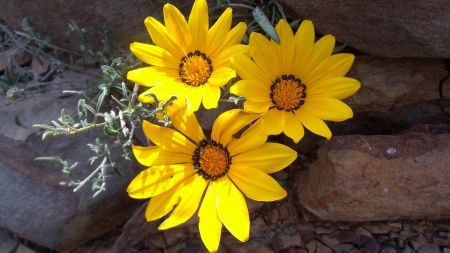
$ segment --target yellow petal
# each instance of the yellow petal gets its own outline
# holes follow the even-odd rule
[[[234,55],[234,56],[230,58],[231,63],[233,67],[241,78],[241,79],[248,80],[252,80],[260,83],[263,84],[271,85],[272,82],[268,75],[262,70],[251,60],[247,57],[242,55]]]
[[[208,31],[209,25],[209,19],[208,8],[206,0],[195,0],[194,4],[189,17],[188,25],[191,32],[192,38],[192,42],[189,48],[191,52],[198,50],[202,51],[205,43]]]
[[[206,138],[203,133],[203,131],[200,125],[199,124],[195,114],[189,114],[191,115],[185,114],[186,110],[185,109],[177,112],[172,112],[168,115],[170,118],[172,124],[177,130],[197,143],[198,143],[202,140],[206,139]]]
[[[307,76],[323,61],[330,56],[334,48],[335,42],[335,38],[331,35],[327,35],[323,37],[320,40],[315,43],[312,51],[308,59],[304,68],[300,69],[299,77],[303,80],[306,76]],[[308,83],[305,84],[308,85]]]
[[[252,80],[241,80],[237,82],[230,88],[230,93],[234,94],[238,96],[244,96],[246,97],[246,101],[259,102],[264,102],[271,101],[270,97],[269,96],[271,91],[270,90],[270,86],[256,82]]]
[[[218,106],[218,102],[220,98],[220,92],[221,94],[220,88],[215,86],[209,85],[205,85],[204,89],[204,93],[202,101],[204,107],[207,109],[217,108]]]
[[[304,129],[299,120],[292,112],[285,112],[286,124],[284,131],[285,135],[289,137],[297,144],[304,135]]]
[[[229,143],[227,147],[231,156],[232,156],[257,148],[261,146],[266,142],[267,138],[267,133],[264,120],[259,119],[243,133],[239,139],[234,139]]]
[[[258,201],[273,201],[278,200],[284,198],[287,194],[285,190],[271,177],[265,173],[260,170],[247,166],[243,166],[231,165],[229,170],[228,175],[241,191],[249,198]]]
[[[234,236],[239,240],[243,242],[248,241],[249,237],[250,223],[249,219],[249,215],[246,203],[244,198],[241,193],[228,178],[222,178],[216,181],[218,185],[218,200],[217,198],[218,212],[219,216],[225,226],[230,232]]]
[[[266,37],[259,33],[253,32],[250,36],[249,44],[250,48],[250,52],[256,64],[271,80],[275,80],[277,76],[279,76],[282,74],[279,65],[279,61],[276,49],[271,46],[270,41]],[[276,46],[279,47],[279,45]]]
[[[292,29],[288,23],[284,19],[280,19],[280,20],[275,28],[279,37],[280,41],[279,52],[280,64],[280,68],[279,66],[280,71],[277,75],[284,74],[290,74],[290,70],[292,65],[294,54],[294,37]]]
[[[266,124],[267,133],[270,135],[275,135],[279,134],[284,131],[285,126],[286,122],[284,111],[281,111],[275,108],[268,110],[263,116],[263,118]]]
[[[201,176],[195,175],[193,182],[184,186],[181,190],[180,194],[181,200],[168,219],[167,219],[160,225],[158,229],[161,230],[167,229],[181,224],[187,221],[196,211],[199,205],[202,196],[205,190],[208,181],[204,180]]]
[[[351,54],[344,54],[343,53],[339,54],[333,55],[327,58],[323,61],[306,77],[305,77],[303,81],[308,84],[308,87],[312,86],[316,83],[324,80],[336,77],[343,77],[348,72],[350,68],[353,63],[355,57]]]
[[[238,114],[242,112],[242,110],[240,109],[234,109],[226,111],[217,117],[213,125],[211,137],[214,141],[220,142],[221,135],[224,130],[228,128],[232,121]]]
[[[151,37],[154,44],[164,49],[172,54],[175,58],[181,59],[187,53],[182,51],[182,50],[172,39],[165,26],[164,26],[158,21],[152,17],[148,17],[144,22],[145,25]]]
[[[145,147],[132,145],[132,150],[135,157],[139,163],[145,166],[167,165],[171,164],[186,163],[191,162],[192,155],[190,155],[178,152],[177,153],[168,151],[156,146],[150,147]]]
[[[169,82],[173,81],[179,78],[178,70],[162,67],[154,66],[152,67],[146,67],[129,71],[127,74],[127,79],[131,81],[139,84],[145,86],[150,87],[160,83]]]
[[[141,43],[135,42],[130,45],[130,48],[134,55],[141,60],[146,63],[157,66],[178,69],[180,60],[167,51],[162,48],[152,45]]]
[[[306,67],[306,63],[312,51],[314,44],[315,37],[314,26],[310,20],[305,20],[301,23],[300,27],[296,33],[294,39],[294,51],[293,62],[289,73],[293,73],[297,77],[301,77],[300,72]]]
[[[246,32],[246,23],[244,22],[240,22],[234,27],[229,31],[225,38],[219,46],[215,49],[214,54],[219,53],[225,50],[229,47],[233,45],[237,44],[241,42]]]
[[[249,112],[258,113],[263,115],[268,111],[269,107],[273,105],[271,101],[259,102],[255,102],[246,100],[244,103],[244,110],[245,112]]]
[[[147,206],[145,216],[147,221],[153,221],[158,219],[164,216],[172,210],[175,204],[179,203],[179,197],[176,193],[178,189],[176,188],[178,187],[174,187],[169,190],[161,194],[151,198],[148,205]]]
[[[328,139],[330,139],[332,135],[331,131],[330,130],[326,124],[320,119],[312,115],[307,111],[301,107],[301,108],[295,111],[296,116],[307,129],[316,134],[324,137]]]
[[[184,16],[177,8],[170,4],[165,4],[163,9],[164,15],[164,21],[167,31],[169,35],[172,39],[180,48],[185,55],[188,50],[188,46],[191,42],[192,39],[191,32]]]
[[[232,16],[232,10],[231,8],[227,8],[222,14],[212,27],[209,30],[207,34],[205,45],[203,51],[208,56],[213,54],[215,50],[223,41],[229,31],[231,26]]]
[[[356,79],[344,77],[334,77],[336,78],[326,79],[316,83],[316,84],[311,87],[307,86],[307,94],[308,98],[317,97],[328,97],[335,98],[341,100],[346,98],[354,94],[361,86],[360,82]]]
[[[154,143],[165,150],[173,152],[181,152],[187,154],[193,154],[193,153],[197,146],[180,133],[172,129],[161,127],[144,120],[142,124],[143,131],[148,138]]]
[[[227,127],[219,129],[221,130],[219,142],[224,146],[227,146],[234,139],[233,135],[237,133],[243,128],[250,123],[258,118],[258,115],[253,114],[251,113],[247,113],[241,112],[232,119],[230,119],[230,121]]]
[[[154,102],[153,98],[148,94],[155,94],[160,101],[165,101],[169,100],[172,96],[176,96],[179,97],[183,92],[185,90],[181,84],[176,81],[166,81],[168,82],[160,83],[158,84],[141,93],[138,97],[139,101],[143,102],[144,103],[154,103]]]
[[[235,77],[236,77],[236,73],[232,68],[226,67],[224,67],[213,71],[210,78],[208,79],[207,84],[210,85],[218,87],[222,87],[224,85],[231,79]]]
[[[341,101],[333,98],[322,97],[315,97],[313,98],[307,98],[303,107],[307,111],[312,115],[320,119],[325,120],[337,121],[337,122],[345,120],[353,117],[353,112],[351,108],[347,105]]]
[[[199,109],[202,99],[204,92],[204,87],[193,87],[188,89],[187,90],[187,95],[186,93],[187,101],[187,109],[186,113],[190,115],[191,114]]]
[[[250,57],[249,45],[237,44],[229,47],[219,52],[218,52],[217,56],[211,57],[214,69],[218,69],[226,67],[231,67],[230,57],[236,55],[244,55],[248,57]]]
[[[195,173],[190,176],[184,180],[186,181],[181,182],[173,187],[169,190],[151,198],[147,207],[145,214],[147,221],[152,221],[160,218],[166,215],[173,209],[174,205],[179,203],[181,200],[180,193],[181,195],[181,190],[184,186],[189,184],[193,182]]]
[[[286,167],[294,161],[297,157],[297,152],[294,150],[284,145],[277,143],[265,143],[260,147],[237,155],[232,158],[233,164],[239,166],[249,166],[260,170],[266,173],[272,173],[280,170]]]
[[[207,248],[211,252],[216,252],[219,246],[220,240],[221,235],[222,223],[218,214],[217,207],[217,195],[218,193],[217,188],[217,184],[215,181],[211,181],[210,184],[205,193],[202,204],[199,210],[198,217],[199,215],[199,229],[201,238]]]
[[[155,166],[150,168],[143,171],[134,178],[131,182],[127,189],[129,196],[133,198],[140,199],[149,198],[160,194],[170,189],[190,176],[195,173],[195,169],[194,169],[192,164],[181,164],[179,165],[169,165]]]

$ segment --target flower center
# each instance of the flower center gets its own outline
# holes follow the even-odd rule
[[[277,78],[270,88],[271,91],[270,96],[272,102],[278,110],[282,110],[289,111],[296,110],[300,108],[300,106],[304,104],[306,96],[306,86],[302,83],[300,79],[295,77],[294,75],[283,75],[281,79]]]
[[[223,147],[223,145],[214,141],[212,141],[210,145],[205,139],[200,142],[200,146],[196,149],[192,158],[194,163],[194,167],[197,171],[197,174],[201,176],[206,180],[212,180],[214,181],[226,175],[230,167],[231,163],[231,158],[227,149]]]
[[[208,57],[203,53],[197,50],[194,53],[190,52],[187,57],[183,57],[179,66],[179,75],[181,78],[182,82],[188,85],[193,87],[197,87],[206,83],[210,76],[213,71],[212,63],[209,57]]]

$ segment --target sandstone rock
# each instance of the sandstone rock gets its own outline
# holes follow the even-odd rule
[[[430,2],[423,0],[394,2],[390,1],[378,1],[374,2],[369,0],[356,1],[343,5],[337,2],[329,0],[321,1],[307,1],[283,0],[282,2],[301,19],[311,19],[314,23],[316,29],[323,34],[332,34],[340,41],[360,50],[370,54],[387,57],[411,57],[434,58],[450,58],[450,26],[447,22],[450,18],[450,8],[445,0]]]
[[[22,30],[21,25],[23,18],[27,17],[31,22],[39,33],[43,36],[48,34],[52,36],[52,44],[67,46],[61,42],[65,33],[69,28],[68,24],[71,20],[75,21],[80,28],[92,29],[96,31],[100,31],[104,25],[113,32],[113,36],[109,36],[115,43],[119,42],[123,42],[120,46],[127,48],[133,36],[142,35],[136,38],[144,41],[149,38],[144,23],[144,19],[148,16],[158,17],[156,13],[162,10],[164,1],[160,0],[152,1],[139,0],[130,4],[126,2],[119,1],[95,2],[84,0],[73,2],[67,2],[63,0],[59,0],[51,2],[45,2],[33,0],[21,3],[13,0],[7,0],[2,2],[3,8],[0,9],[0,17],[12,28],[16,30]],[[187,15],[190,11],[192,7],[191,2],[175,1],[174,4]],[[100,36],[98,41],[93,41],[100,50]],[[162,20],[162,14],[159,18]],[[151,5],[154,4],[155,8]]]
[[[309,175],[305,183],[298,187],[299,202],[308,210],[322,220],[367,221],[400,219],[441,218],[449,217],[450,202],[446,201],[449,196],[450,189],[447,183],[450,179],[447,169],[450,162],[450,134],[433,135],[429,133],[436,127],[430,125],[425,127],[429,132],[410,132],[397,135],[385,136],[378,135],[368,136],[336,136],[329,141],[323,143],[318,152],[318,160],[309,167]],[[446,127],[437,127],[441,129]]]
[[[437,101],[439,100],[439,82],[448,74],[443,60],[427,59],[389,59],[370,56],[358,56],[348,75],[348,76],[359,80],[363,86],[354,95],[344,100],[353,110],[354,114],[353,118],[333,125],[332,132],[338,135],[361,134],[392,134],[409,128],[416,124],[450,124],[450,114],[445,112]],[[445,100],[450,100],[450,81],[443,84],[443,96]]]

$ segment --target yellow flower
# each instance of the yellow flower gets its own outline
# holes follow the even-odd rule
[[[217,118],[213,126],[211,140],[207,140],[194,114],[187,115],[180,101],[176,101],[166,109],[175,130],[158,126],[144,121],[143,129],[147,137],[158,146],[147,147],[133,146],[134,155],[141,164],[149,167],[133,179],[127,190],[130,197],[140,199],[151,198],[146,211],[146,219],[150,221],[158,219],[166,215],[177,205],[169,217],[160,225],[159,229],[167,229],[178,225],[188,220],[196,211],[203,196],[203,200],[198,212],[200,235],[208,250],[215,252],[219,246],[222,224],[238,239],[243,242],[248,240],[250,226],[248,209],[242,193],[249,198],[258,201],[273,201],[286,197],[286,192],[268,173],[279,171],[294,161],[297,155],[295,151],[284,145],[276,143],[265,143],[267,136],[263,120],[256,120],[237,140],[233,135],[259,117],[254,114],[248,114],[238,109],[227,111]]]
[[[308,20],[302,22],[301,26],[294,36],[291,28],[285,20],[280,20],[276,27],[281,44],[269,40],[259,33],[252,33],[250,37],[250,53],[254,61],[250,61],[247,57],[235,56],[231,58],[232,65],[243,80],[237,82],[231,89],[231,93],[246,97],[244,104],[244,110],[263,114],[266,122],[268,134],[279,134],[283,132],[297,143],[303,137],[304,133],[303,125],[312,132],[331,139],[331,132],[323,120],[340,121],[353,117],[353,113],[350,107],[340,101],[356,92],[361,84],[355,79],[344,77],[352,65],[354,58],[352,54],[339,54],[331,55],[335,44],[335,38],[329,34],[314,43],[314,28],[312,22]]]
[[[248,46],[239,44],[244,36],[246,29],[246,24],[242,22],[230,30],[232,19],[232,8],[226,9],[213,26],[209,30],[209,23],[208,8],[206,0],[195,0],[188,22],[177,8],[170,4],[166,4],[163,9],[165,26],[152,17],[148,17],[144,22],[154,44],[132,43],[130,49],[140,60],[153,66],[139,69],[128,72],[127,78],[132,81],[151,88],[139,96],[139,101],[146,102],[146,94],[153,93],[158,96],[165,95],[177,95],[182,94],[186,96],[188,105],[188,113],[198,110],[201,101],[206,109],[217,108],[220,95],[220,87],[236,76],[235,72],[230,66],[229,57],[234,54],[248,54]]]

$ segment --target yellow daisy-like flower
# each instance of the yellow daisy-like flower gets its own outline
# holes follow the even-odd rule
[[[230,88],[231,93],[246,97],[243,110],[263,114],[266,122],[268,134],[279,134],[283,132],[297,143],[303,137],[304,133],[303,125],[312,132],[330,139],[332,134],[323,120],[340,121],[353,117],[352,109],[340,100],[353,95],[360,87],[360,83],[355,79],[343,77],[349,71],[354,59],[353,55],[344,53],[332,55],[335,43],[335,38],[329,34],[314,43],[315,36],[313,24],[310,20],[303,21],[299,29],[294,36],[291,28],[285,20],[280,20],[276,27],[280,40],[280,45],[258,33],[252,33],[249,41],[250,51],[253,61],[246,57],[236,56],[231,58],[232,65],[243,80],[239,81]]]
[[[159,229],[167,229],[178,225],[188,220],[196,211],[201,201],[203,201],[198,211],[200,236],[210,252],[215,252],[218,248],[221,234],[222,224],[238,239],[243,242],[248,240],[250,223],[248,210],[242,193],[249,198],[258,201],[273,201],[286,197],[286,192],[268,173],[279,171],[294,161],[297,155],[295,151],[284,145],[276,143],[266,143],[267,135],[263,120],[258,120],[242,133],[238,140],[233,135],[259,117],[254,114],[248,114],[238,109],[227,111],[217,118],[213,126],[211,140],[207,140],[194,114],[188,115],[179,100],[172,107],[168,106],[167,111],[176,130],[155,125],[144,121],[143,129],[147,137],[158,146],[148,147],[132,146],[134,155],[141,164],[150,167],[134,178],[127,190],[130,196],[138,199],[151,198],[146,211],[146,220],[151,221],[161,218],[174,209],[170,216],[160,225]]]
[[[229,56],[236,54],[248,54],[248,46],[239,44],[244,36],[246,29],[246,25],[243,21],[230,30],[232,19],[232,8],[227,8],[214,25],[209,30],[209,23],[208,8],[206,0],[195,0],[188,22],[177,8],[170,4],[166,4],[163,9],[165,26],[152,17],[148,17],[144,22],[154,44],[132,43],[130,47],[132,52],[141,60],[154,66],[139,69],[128,72],[127,78],[132,81],[151,88],[139,96],[139,101],[146,102],[146,94],[153,93],[157,95],[173,95],[184,94],[187,99],[189,114],[197,110],[202,102],[206,109],[217,108],[220,95],[220,87],[236,76],[235,71],[230,67]]]

